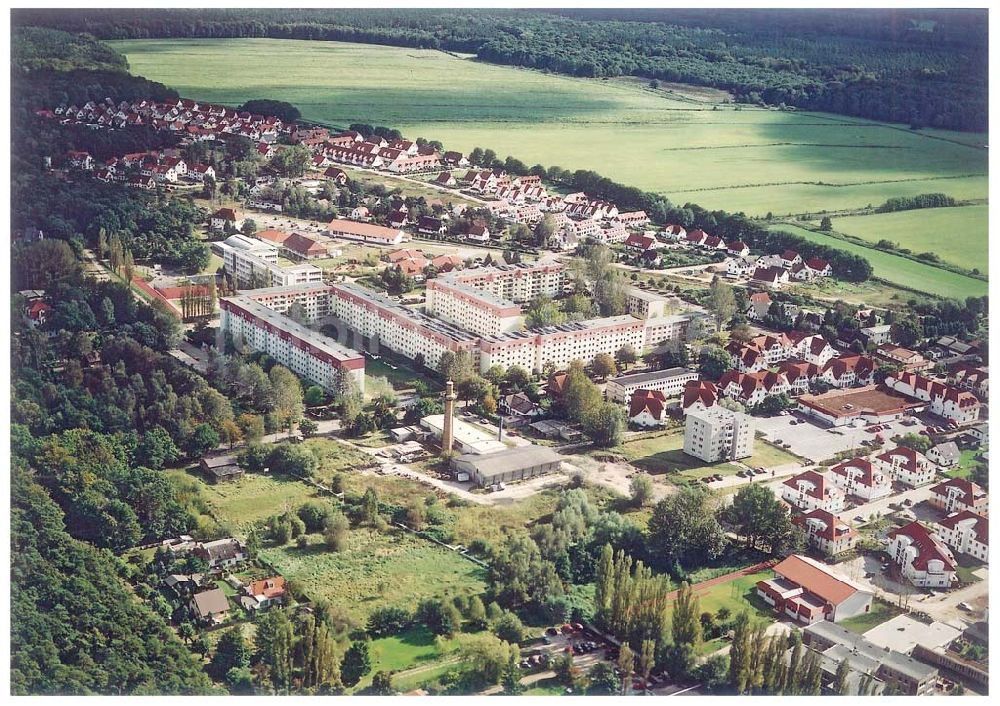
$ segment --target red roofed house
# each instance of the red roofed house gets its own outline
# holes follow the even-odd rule
[[[476,242],[485,243],[490,241],[490,231],[484,223],[480,222],[474,222],[468,227],[468,231],[465,235],[465,238]]]
[[[336,185],[341,186],[345,185],[348,181],[348,177],[345,171],[336,167],[328,167],[324,173],[324,177],[333,181]]]
[[[745,316],[751,319],[763,319],[767,314],[770,308],[772,300],[768,292],[756,292],[749,295],[749,306]]]
[[[244,588],[248,597],[254,598],[255,608],[266,608],[273,605],[279,605],[283,603],[287,594],[286,580],[281,575],[269,578],[252,582]]]
[[[210,220],[210,226],[212,230],[223,230],[228,229],[241,230],[244,222],[243,218],[239,216],[235,210],[231,208],[221,208],[211,215]]]
[[[979,419],[980,404],[977,398],[970,392],[952,387],[912,372],[902,372],[887,376],[885,382],[886,386],[909,397],[928,402],[928,410],[932,413],[960,424],[971,424]]]
[[[895,481],[910,487],[917,487],[932,482],[935,476],[935,468],[924,455],[908,447],[899,446],[876,456],[872,461]]]
[[[686,229],[679,225],[668,225],[663,229],[662,234],[667,240],[677,242],[675,241],[685,240],[687,235]]]
[[[457,181],[451,172],[446,171],[439,174],[434,183],[435,183],[441,186],[452,187],[457,186]]]
[[[875,364],[871,357],[855,354],[830,359],[823,367],[819,377],[833,387],[840,389],[845,389],[850,387],[870,385],[874,380]]]
[[[929,501],[931,505],[947,513],[951,513],[963,510],[970,510],[988,517],[988,495],[986,491],[975,483],[966,479],[952,478],[933,487]]]
[[[803,261],[801,257],[796,251],[790,250],[785,250],[780,256],[781,266],[787,270],[797,265],[802,264]]]
[[[696,229],[687,233],[685,238],[687,243],[691,245],[703,245],[706,240],[709,236],[707,233],[700,229]]]
[[[660,248],[660,242],[653,237],[637,233],[633,233],[628,236],[624,243],[626,249],[637,252],[644,252],[648,250]]]
[[[630,423],[644,427],[655,427],[660,426],[665,422],[666,414],[666,399],[662,391],[656,390],[640,390],[633,391],[630,403],[628,416]]]
[[[947,380],[951,384],[960,389],[970,390],[976,394],[982,399],[988,399],[988,372],[984,369],[961,363],[952,367],[949,371]]]
[[[749,253],[749,248],[743,241],[737,240],[726,244],[727,253],[739,257],[746,257]]]
[[[775,288],[779,288],[788,283],[789,279],[788,270],[773,267],[763,268],[758,267],[753,273],[752,278],[752,282]]]
[[[280,246],[289,238],[291,234],[281,231],[270,229],[262,231],[258,231],[253,235],[258,239],[263,240],[274,244]]]
[[[917,522],[912,522],[904,526],[890,532],[887,552],[899,567],[901,574],[915,586],[926,588],[949,588],[957,581],[955,560],[952,553],[939,537]]]
[[[829,262],[823,259],[814,256],[805,261],[805,265],[812,273],[814,277],[824,277],[832,275],[832,268]]]
[[[726,396],[750,407],[756,406],[769,397],[788,393],[790,389],[788,381],[784,374],[763,370],[752,373],[743,373],[736,370],[729,370],[719,379],[718,387]]]
[[[35,300],[26,307],[26,313],[32,327],[42,325],[46,322],[48,316],[52,310],[51,306],[45,302],[40,300]]]
[[[970,555],[984,562],[988,562],[988,518],[968,510],[964,510],[952,514],[938,522],[938,534],[943,542],[958,552]]]
[[[448,254],[434,257],[431,262],[438,272],[444,273],[464,268],[464,261],[458,254]]]
[[[892,491],[891,480],[876,469],[870,461],[860,458],[854,458],[834,466],[828,474],[830,481],[847,494],[861,499],[865,502],[870,502],[890,495]]]
[[[410,276],[419,281],[425,279],[424,270],[431,262],[424,257],[416,257],[397,261],[396,264],[402,274]]]
[[[815,471],[807,470],[783,482],[781,496],[783,500],[802,512],[810,512],[816,509],[823,509],[833,513],[841,512],[844,508],[844,493],[823,475]]]
[[[807,540],[810,545],[829,556],[833,556],[854,548],[857,542],[858,534],[854,528],[842,521],[835,515],[825,510],[817,509],[809,513],[797,516],[793,519],[794,523],[803,527],[807,535]]]
[[[721,393],[713,382],[697,380],[687,382],[682,393],[682,407],[684,414],[694,411],[702,411],[715,405]]]
[[[292,233],[282,244],[282,250],[293,259],[304,260],[323,258],[327,256],[327,246],[318,242],[313,239],[298,233]]]
[[[873,594],[832,571],[829,567],[805,556],[791,555],[773,567],[775,578],[757,582],[757,595],[774,608],[775,612],[807,625],[823,620],[838,621],[870,612]]]
[[[910,372],[920,372],[933,367],[933,363],[919,353],[891,343],[887,343],[877,348],[875,355],[891,364],[899,365],[904,370]]]

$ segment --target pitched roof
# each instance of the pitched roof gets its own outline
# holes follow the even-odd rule
[[[263,595],[266,598],[274,598],[284,596],[286,592],[286,581],[284,577],[280,576],[276,576],[265,579],[252,582],[249,586],[248,591],[250,595],[255,596]]]
[[[813,486],[805,494],[820,500],[825,500],[827,492],[836,490],[832,487],[827,487],[826,479],[824,475],[812,470],[807,470],[784,481],[783,485],[787,486],[796,490],[799,489],[798,481],[806,481]]]
[[[893,539],[900,535],[908,537],[917,551],[917,555],[912,562],[915,569],[926,570],[930,561],[939,560],[943,562],[945,569],[951,571],[955,571],[954,557],[944,544],[926,528],[918,522],[914,521],[889,533],[889,538]]]
[[[977,541],[983,544],[988,544],[989,533],[988,530],[988,519],[970,510],[964,510],[959,512],[954,513],[939,521],[940,526],[950,529],[954,529],[960,523],[970,522]]]
[[[967,479],[959,478],[953,478],[934,486],[931,490],[932,494],[939,495],[948,495],[949,488],[955,488],[960,492],[962,501],[968,505],[972,505],[975,500],[986,497],[987,493],[977,484]]]
[[[706,407],[712,407],[718,399],[719,393],[717,386],[713,382],[698,380],[686,382],[682,398],[682,407],[685,409],[699,401]]]
[[[193,595],[193,600],[196,614],[200,617],[209,617],[215,614],[227,612],[229,609],[229,603],[227,597],[220,587]]]
[[[221,219],[233,221],[239,220],[238,219],[235,209],[226,207],[218,209],[212,216],[213,219]]]
[[[872,487],[880,483],[884,484],[885,480],[884,476],[876,472],[870,461],[862,458],[853,458],[837,465],[832,468],[831,472],[843,477],[848,478],[852,475],[848,469],[856,469],[861,473],[855,474],[864,486]]]
[[[835,606],[840,604],[851,597],[860,590],[846,578],[838,576],[822,565],[806,557],[798,555],[791,555],[773,567],[774,572],[799,585],[805,589]]]
[[[289,238],[291,234],[282,231],[271,229],[259,231],[254,234],[256,238],[277,244],[282,244]]]
[[[629,413],[629,418],[635,418],[644,411],[648,411],[653,418],[659,420],[662,416],[666,403],[666,399],[662,391],[656,390],[640,390],[633,392],[630,402]]]
[[[303,256],[318,254],[326,254],[326,247],[315,240],[299,233],[293,233],[282,242],[284,248]]]
[[[857,534],[856,530],[847,523],[841,520],[835,515],[826,510],[818,508],[810,512],[793,518],[793,523],[800,525],[820,527],[814,534],[830,541],[837,539],[838,530],[842,536],[845,532],[848,536]]]

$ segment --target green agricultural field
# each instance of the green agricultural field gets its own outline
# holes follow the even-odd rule
[[[678,473],[687,477],[697,479],[718,473],[724,476],[735,475],[742,467],[733,463],[707,464],[682,452],[684,441],[682,432],[669,432],[664,434],[646,437],[626,442],[620,448],[632,465],[652,473]],[[768,468],[796,462],[797,457],[761,439],[756,439],[754,447],[754,455],[741,461],[749,466]]]
[[[110,44],[126,55],[133,72],[175,87],[183,96],[233,105],[250,98],[276,98],[296,104],[306,118],[342,127],[356,121],[397,127],[408,136],[442,140],[448,148],[466,150],[481,145],[529,163],[596,170],[605,176],[668,196],[672,200],[755,215],[796,213],[857,208],[880,203],[890,197],[942,191],[962,199],[987,197],[987,138],[937,131],[928,136],[896,126],[824,114],[786,112],[689,99],[646,88],[642,82],[574,78],[483,63],[437,51],[345,43],[263,39],[121,40]]]
[[[374,608],[390,605],[414,609],[421,600],[433,596],[443,597],[457,594],[480,595],[485,591],[484,570],[461,556],[425,540],[404,533],[380,534],[364,529],[350,530],[347,546],[342,552],[328,551],[319,535],[310,535],[311,544],[303,549],[293,545],[264,548],[260,554],[287,578],[299,582],[310,599],[326,599],[362,622]]]
[[[788,232],[811,241],[838,248],[851,253],[861,255],[871,262],[875,276],[897,285],[943,297],[963,299],[970,296],[985,296],[988,292],[988,283],[984,281],[886,252],[863,246],[794,225],[778,224],[772,229]]]
[[[985,204],[960,207],[921,209],[881,214],[833,218],[833,229],[840,233],[861,238],[874,244],[883,239],[894,242],[900,247],[909,249],[915,254],[930,251],[935,253],[945,262],[970,270],[977,269],[985,275],[988,270],[988,208]]]

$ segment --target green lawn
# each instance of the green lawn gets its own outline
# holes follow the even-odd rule
[[[424,373],[415,371],[412,367],[406,365],[394,357],[390,361],[383,358],[376,360],[366,355],[365,366],[365,373],[367,381],[379,377],[386,377],[395,390],[399,390],[412,388],[415,380],[423,380],[431,390],[440,389],[440,384],[428,375]]]
[[[590,169],[634,186],[663,193],[677,204],[687,202],[755,215],[813,212],[877,205],[890,197],[938,191],[963,199],[987,197],[986,136],[957,135],[960,141],[945,141],[894,126],[840,116],[695,102],[646,88],[644,82],[584,79],[489,64],[436,51],[346,43],[265,39],[118,40],[110,44],[126,55],[132,71],[177,89],[185,97],[231,104],[262,96],[293,102],[307,118],[345,127],[354,120],[397,127],[408,136],[442,140],[447,148],[468,151],[477,145],[517,157],[529,164],[558,165],[571,169]]]
[[[873,600],[871,610],[867,613],[839,621],[841,626],[854,632],[861,634],[885,622],[902,613],[902,610],[891,604],[881,600]]]
[[[836,232],[859,237],[874,244],[884,239],[897,243],[899,247],[909,249],[915,254],[930,251],[935,252],[943,261],[969,270],[976,269],[985,274],[988,270],[988,205],[973,205],[960,207],[923,209],[871,215],[833,218],[833,227]]]
[[[773,230],[779,230],[803,237],[807,240],[837,248],[866,258],[872,265],[875,276],[895,284],[942,297],[964,298],[970,296],[984,296],[989,291],[987,282],[886,252],[867,247],[793,225],[779,224],[772,227]]]
[[[687,477],[697,479],[718,473],[727,476],[736,474],[742,468],[734,463],[707,464],[683,452],[683,431],[672,431],[655,436],[650,436],[627,442],[618,448],[634,466],[641,468],[651,473],[679,473]],[[795,456],[758,438],[754,446],[754,454],[750,458],[740,461],[750,466],[767,468],[797,461]]]
[[[287,579],[299,582],[309,598],[328,600],[362,622],[374,608],[390,605],[414,609],[420,600],[433,596],[443,597],[458,594],[482,594],[485,589],[482,569],[455,553],[408,534],[385,534],[371,533],[366,529],[350,530],[347,547],[341,552],[327,551],[318,535],[311,536],[311,545],[303,550],[293,545],[263,548],[262,556],[273,564]]]
[[[967,478],[970,476],[974,466],[981,461],[976,460],[977,456],[988,451],[988,448],[979,448],[975,449],[966,449],[961,451],[959,463],[954,467],[948,470],[945,475],[954,478]]]
[[[404,676],[394,678],[394,686],[400,690],[400,682],[406,683],[412,679],[427,680],[433,678],[427,675],[434,673],[440,662],[449,662],[454,659],[452,655],[467,637],[466,633],[461,633],[451,638],[438,638],[425,627],[418,625],[398,635],[372,640],[370,646],[372,669],[351,691],[358,692],[369,686],[375,672],[382,671],[394,673],[415,670],[412,677]]]
[[[752,618],[757,618],[773,620],[773,611],[755,595],[756,582],[774,577],[773,570],[766,569],[759,572],[745,576],[741,576],[729,582],[718,584],[698,593],[700,608],[702,612],[708,611],[714,614],[721,608],[726,606],[733,616],[744,610],[747,610]]]
[[[557,696],[565,694],[566,687],[555,676],[550,678],[539,680],[533,684],[522,693],[527,696]]]

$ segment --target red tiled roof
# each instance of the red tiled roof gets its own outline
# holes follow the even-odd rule
[[[640,414],[646,409],[654,419],[661,419],[666,403],[666,399],[662,391],[654,390],[644,390],[640,389],[633,392],[630,402],[629,413],[629,418],[634,418]]]
[[[981,498],[986,497],[987,493],[978,485],[966,479],[958,478],[953,478],[934,486],[931,490],[932,494],[946,496],[949,488],[957,488],[962,493],[962,502],[968,505],[972,505],[976,500]]]
[[[975,521],[972,527],[977,541],[983,544],[988,544],[989,533],[988,530],[988,519],[970,510],[964,510],[959,512],[951,514],[939,522],[940,525],[953,530],[959,523],[971,519]]]
[[[826,492],[826,478],[821,474],[811,470],[807,470],[784,481],[783,485],[787,486],[796,490],[800,489],[797,481],[804,480],[812,484],[813,488],[805,493],[819,500],[825,500]]]
[[[249,594],[255,596],[262,595],[269,599],[284,596],[286,592],[286,581],[284,577],[278,576],[252,582],[249,587]]]
[[[876,475],[872,465],[868,460],[860,458],[853,458],[837,465],[832,468],[831,472],[843,477],[848,478],[852,475],[848,471],[849,467],[860,471],[859,482],[865,486],[872,487],[876,484]]]
[[[858,589],[846,580],[838,577],[821,565],[806,558],[798,555],[791,555],[773,567],[774,572],[835,606],[839,605],[857,593]]]
[[[684,388],[682,399],[682,405],[685,410],[696,402],[700,400],[705,407],[709,407],[713,406],[718,398],[719,394],[718,388],[713,382],[697,380],[687,382]]]
[[[793,518],[793,523],[798,525],[805,526],[809,526],[809,519],[822,524],[822,529],[815,532],[816,535],[833,542],[837,537],[837,531],[838,527],[843,535],[844,531],[849,536],[857,534],[856,530],[848,524],[842,521],[835,515],[823,509],[816,509],[808,513]]]
[[[259,239],[274,243],[279,245],[285,242],[289,238],[291,234],[276,230],[270,229],[255,233],[255,237]]]
[[[283,241],[283,247],[302,256],[322,254],[326,254],[327,250],[325,246],[308,237],[298,233],[293,233]]]
[[[919,570],[926,570],[930,561],[937,559],[942,561],[946,570],[955,571],[954,559],[951,553],[941,541],[922,525],[918,522],[914,521],[889,533],[889,538],[893,539],[900,535],[909,537],[917,553],[912,565]]]

